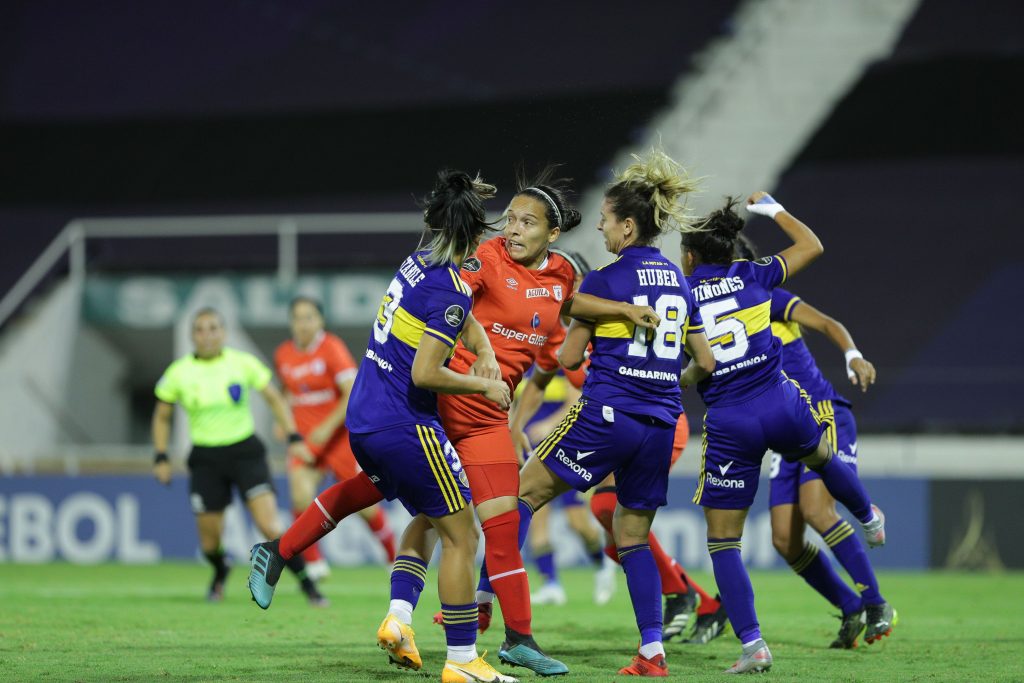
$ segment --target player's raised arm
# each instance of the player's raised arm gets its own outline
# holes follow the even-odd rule
[[[578,293],[564,303],[561,314],[580,319],[597,321],[618,320],[627,320],[638,326],[649,329],[656,329],[660,323],[660,319],[652,307],[636,305],[620,301],[606,299],[589,294]]]
[[[779,256],[785,259],[787,278],[799,272],[823,254],[824,248],[817,236],[809,227],[791,214],[769,194],[763,191],[754,192],[748,199],[746,208],[749,212],[771,217],[793,242],[793,245],[780,252]]]
[[[871,384],[875,383],[876,373],[873,364],[866,360],[856,346],[847,328],[839,321],[823,313],[801,299],[792,309],[788,318],[802,326],[823,334],[845,354],[847,375],[852,383],[861,387],[862,392],[866,392]]]

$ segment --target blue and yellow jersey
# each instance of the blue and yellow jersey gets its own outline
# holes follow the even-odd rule
[[[683,350],[686,331],[701,329],[700,316],[695,310],[689,289],[680,270],[663,256],[657,248],[648,246],[629,246],[621,251],[616,261],[587,275],[580,287],[580,292],[608,299],[653,307],[663,322],[653,333],[626,322],[599,323],[594,330],[590,369],[582,393],[589,399],[625,412],[651,416],[669,423],[675,423],[681,411],[679,378],[685,358]]]
[[[389,285],[372,327],[372,333],[351,393],[346,420],[349,431],[360,433],[372,432],[403,424],[428,424],[441,428],[435,393],[415,387],[410,376],[413,360],[423,335],[430,335],[452,348],[452,353],[471,309],[472,295],[453,264],[429,265],[427,251],[415,252],[405,260]]]
[[[769,387],[783,380],[781,342],[771,333],[770,314],[773,289],[786,281],[787,267],[784,259],[778,255],[752,261],[740,260],[727,264],[700,264],[687,279],[704,324],[704,330],[717,362],[716,369],[709,378],[698,384],[698,389],[706,405],[726,405],[747,401]]]
[[[800,325],[791,319],[792,310],[803,301],[797,296],[786,290],[780,288],[773,291],[770,312],[772,333],[782,342],[783,369],[788,377],[797,381],[803,390],[807,392],[815,403],[828,400],[850,407],[850,402],[835,390],[833,385],[823,376],[803,338]]]

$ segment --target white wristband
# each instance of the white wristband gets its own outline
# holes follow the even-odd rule
[[[862,354],[858,349],[852,349],[845,352],[846,365],[846,370],[850,379],[854,379],[855,375],[851,368],[851,361],[864,358]]]
[[[746,206],[749,212],[770,217],[774,219],[777,214],[785,210],[784,207],[769,195],[766,195],[754,203]]]

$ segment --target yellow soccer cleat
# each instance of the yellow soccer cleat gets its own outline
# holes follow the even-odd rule
[[[377,632],[378,646],[388,654],[389,662],[401,668],[419,670],[422,666],[422,661],[414,640],[415,634],[411,626],[403,624],[392,614],[388,614],[381,624]]]
[[[473,682],[490,683],[519,683],[517,678],[501,674],[484,660],[485,653],[469,663],[459,663],[448,659],[442,672],[442,683],[469,683]]]

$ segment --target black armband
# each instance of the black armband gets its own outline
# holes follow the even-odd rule
[[[287,441],[289,445],[303,442],[303,438],[298,432],[293,432],[288,434]]]
[[[169,458],[166,452],[160,451],[155,454],[154,464],[158,464],[166,462],[169,462]]]

